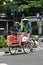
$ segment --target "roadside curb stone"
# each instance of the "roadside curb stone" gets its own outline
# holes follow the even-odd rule
[[[0,52],[0,55],[5,55],[5,52]]]

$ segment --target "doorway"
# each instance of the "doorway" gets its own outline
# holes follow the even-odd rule
[[[32,23],[31,21],[32,30],[32,34],[38,35],[36,34],[38,34],[38,30],[37,21],[33,21]]]

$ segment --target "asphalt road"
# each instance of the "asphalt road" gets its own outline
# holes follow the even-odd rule
[[[31,52],[29,54],[24,54],[24,53],[22,53],[21,54],[20,53],[15,55],[11,55],[11,54],[4,54],[4,55],[0,55],[0,65],[43,65],[43,42],[40,41],[40,39],[39,39],[39,45],[40,47],[35,49],[34,52]],[[6,51],[6,49],[0,49],[0,51]],[[41,47],[41,48],[40,47]],[[8,50],[8,49],[7,50]]]
[[[0,56],[0,65],[43,65],[43,51],[37,51],[39,52],[34,52],[27,54],[23,54],[11,55],[10,54],[8,55]]]

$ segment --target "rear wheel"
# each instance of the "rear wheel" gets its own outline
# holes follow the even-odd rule
[[[9,51],[11,54],[12,55],[16,54],[16,48],[12,47],[9,47]]]

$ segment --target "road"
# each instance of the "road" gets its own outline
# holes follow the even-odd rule
[[[28,54],[21,54],[23,53],[14,55],[8,54],[0,55],[0,65],[43,65],[43,42],[40,42],[39,45],[40,47],[37,48],[33,51],[35,52],[31,52]]]
[[[43,51],[39,51],[37,52],[38,51],[30,53],[29,54],[25,54],[13,55],[8,55],[0,56],[0,64],[1,65],[1,64],[4,65],[4,64],[7,65],[43,65]],[[3,64],[2,64],[2,63],[3,63]]]

